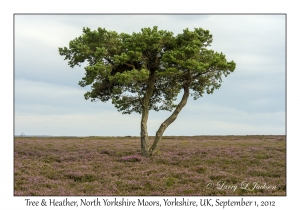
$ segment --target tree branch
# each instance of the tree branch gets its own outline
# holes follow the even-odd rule
[[[213,72],[213,69],[209,69],[208,71],[200,73],[198,73],[192,77],[190,78],[193,80],[200,76],[201,75],[207,74],[208,73]]]
[[[156,149],[158,144],[161,139],[163,134],[166,129],[171,123],[175,121],[179,113],[186,104],[189,96],[189,84],[188,83],[184,85],[184,94],[179,104],[178,104],[176,108],[169,118],[166,119],[161,125],[156,133],[156,136],[152,146],[151,147],[149,151],[149,153],[151,156]]]
[[[133,64],[123,63],[129,67],[133,67],[131,68],[136,69],[134,65]]]

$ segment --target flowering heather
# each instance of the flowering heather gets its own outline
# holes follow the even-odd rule
[[[184,137],[176,136],[172,137],[166,136],[162,140],[158,151],[151,157],[145,158],[140,155],[140,139],[136,137],[94,137],[78,138],[56,137],[52,138],[24,137],[14,138],[14,196],[21,196],[50,195],[63,196],[87,195],[98,196],[137,196],[141,195],[156,196],[186,196],[191,195],[195,196],[226,195],[236,196],[243,195],[261,195],[265,196],[286,195],[286,136],[202,136]]]
[[[126,156],[121,158],[121,161],[130,162],[138,162],[142,160],[142,156],[136,155],[129,155],[131,156]]]

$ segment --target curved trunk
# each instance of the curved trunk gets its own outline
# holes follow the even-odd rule
[[[179,113],[186,104],[189,96],[189,86],[185,86],[187,87],[184,87],[184,94],[180,102],[177,106],[175,110],[170,117],[165,120],[161,125],[156,133],[156,136],[152,146],[149,151],[149,155],[152,155],[155,151],[157,147],[159,142],[161,139],[163,134],[166,129],[171,123],[175,121]]]

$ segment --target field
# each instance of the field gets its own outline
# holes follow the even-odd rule
[[[286,136],[205,136],[175,137],[165,136],[159,146],[159,150],[154,156],[147,158],[140,156],[140,141],[138,137],[87,137],[83,138],[57,137],[42,138],[36,137],[15,137],[14,142],[14,196],[52,195],[59,196],[79,196],[83,195],[96,196],[141,196],[145,195],[150,196],[154,195],[163,196],[202,196],[231,195],[235,196],[270,195],[286,196]]]

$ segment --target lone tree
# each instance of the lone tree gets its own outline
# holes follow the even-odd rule
[[[214,90],[220,88],[222,80],[222,75],[226,76],[235,70],[236,65],[234,61],[227,62],[224,54],[213,51],[207,48],[212,42],[212,36],[209,31],[201,28],[195,28],[193,32],[186,29],[182,33],[175,36],[172,32],[161,30],[156,26],[152,28],[144,28],[138,33],[126,34],[113,31],[109,31],[104,28],[99,28],[93,31],[88,28],[83,28],[83,34],[69,42],[69,47],[59,48],[59,52],[72,68],[76,65],[80,66],[81,63],[86,62],[88,66],[84,67],[86,74],[78,84],[83,87],[91,85],[91,90],[84,94],[85,99],[93,101],[99,100],[105,102],[111,100],[115,107],[124,114],[128,114],[135,112],[141,114],[141,151],[143,156],[147,156],[151,155],[155,152],[165,130],[177,117],[181,110],[185,106],[190,95],[196,100],[205,93],[212,94]],[[173,111],[171,115],[162,123],[156,133],[155,139],[152,145],[149,145],[147,127],[149,110],[153,110],[157,111],[162,110]],[[183,95],[179,103],[175,104],[178,94],[183,90]]]

